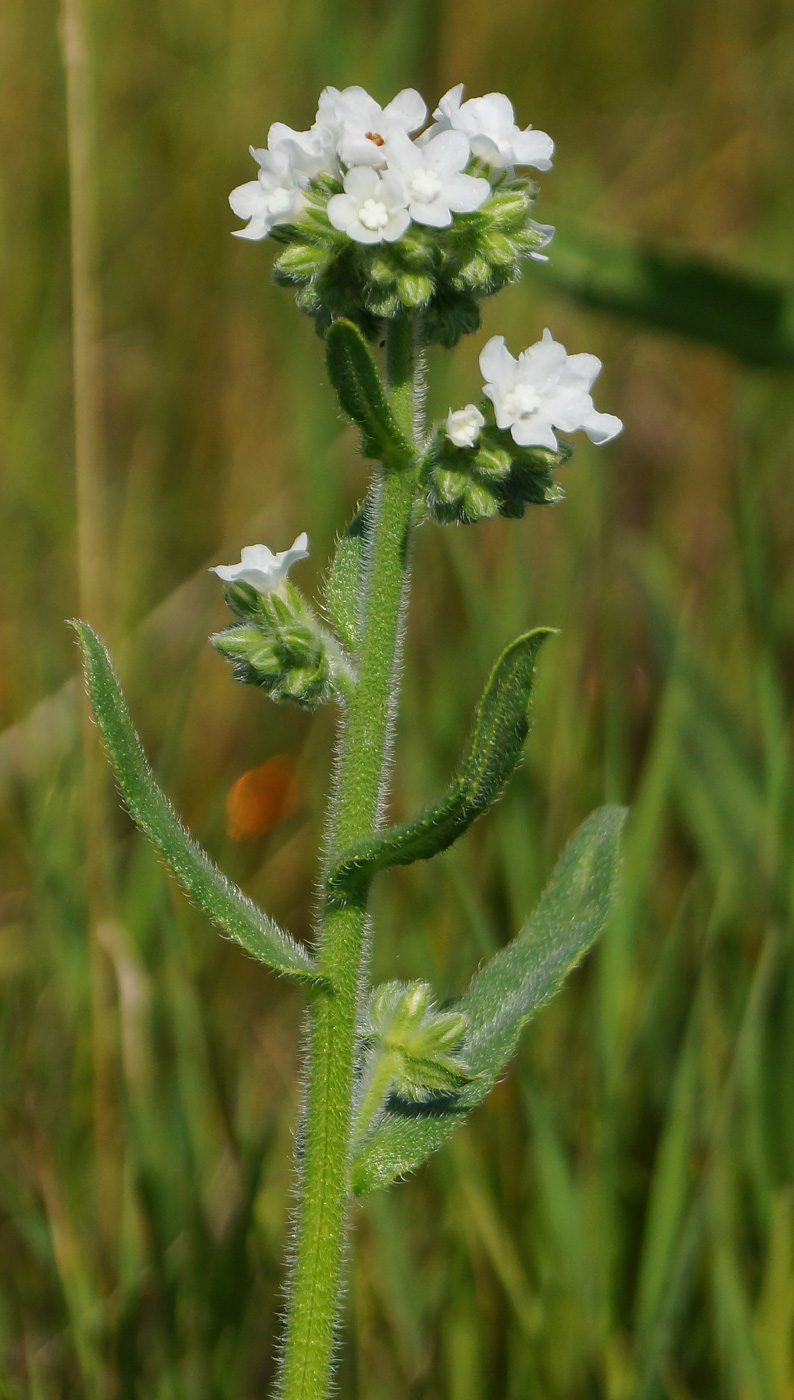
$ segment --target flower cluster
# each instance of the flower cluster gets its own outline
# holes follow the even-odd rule
[[[274,555],[265,544],[243,547],[240,564],[212,568],[224,581],[226,602],[239,621],[210,638],[212,645],[233,664],[235,679],[264,689],[274,701],[290,701],[304,708],[315,708],[344,687],[347,663],[339,645],[320,625],[311,610],[286,576],[293,563],[308,557],[306,533],[299,535],[289,550]]]
[[[259,167],[258,178],[233,190],[229,200],[236,215],[249,221],[236,235],[251,240],[270,235],[286,246],[274,266],[278,281],[296,286],[299,306],[315,318],[322,333],[333,316],[349,316],[373,338],[380,333],[381,322],[405,311],[422,313],[426,338],[448,345],[479,325],[479,299],[518,278],[523,257],[541,258],[554,230],[530,218],[535,186],[515,168],[549,169],[553,150],[551,138],[541,131],[517,126],[509,99],[498,92],[464,102],[462,84],[443,96],[428,127],[426,105],[417,90],[405,89],[383,108],[362,87],[324,89],[312,128],[298,132],[279,122],[271,125],[266,148],[250,150]]]
[[[436,1097],[457,1093],[473,1078],[461,1054],[468,1026],[466,1015],[459,1012],[438,1010],[434,1004],[430,985],[420,981],[408,983],[390,981],[377,988],[372,996],[362,1038],[369,1046],[369,1060],[362,1077],[364,1085],[369,1077],[387,1080],[391,1091],[403,1098],[422,1103]]]
[[[554,428],[567,432],[583,430],[595,444],[606,442],[622,431],[621,419],[595,410],[590,391],[602,364],[593,354],[568,354],[547,328],[541,340],[521,353],[516,361],[500,335],[489,339],[478,358],[484,381],[482,402],[449,412],[446,423],[438,429],[422,462],[421,477],[430,514],[439,522],[468,522],[497,515],[522,515],[526,504],[553,503],[563,495],[551,472],[570,456],[570,446],[557,438]]]

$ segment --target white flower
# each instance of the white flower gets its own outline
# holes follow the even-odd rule
[[[316,122],[309,131],[296,131],[280,121],[271,125],[268,135],[268,151],[282,150],[287,154],[296,173],[308,180],[321,173],[337,174],[338,170],[332,133]],[[260,151],[254,151],[255,158],[259,159]]]
[[[402,236],[410,222],[406,192],[402,184],[395,176],[388,174],[381,176],[370,166],[356,166],[347,172],[343,181],[345,193],[332,196],[328,201],[327,212],[331,224],[357,242],[364,244],[374,244],[382,241],[393,242]]]
[[[239,564],[226,566],[216,566],[210,570],[216,573],[225,583],[245,582],[262,595],[279,588],[285,581],[290,567],[297,561],[309,557],[307,533],[303,532],[295,540],[289,550],[274,555],[268,547],[260,544],[244,547],[241,551],[241,560]]]
[[[404,132],[398,132],[389,138],[385,147],[388,174],[397,176],[404,185],[408,200],[409,215],[415,222],[433,227],[445,227],[451,224],[453,213],[470,212],[480,207],[491,194],[490,181],[462,173],[470,158],[469,142],[462,132],[447,131],[441,133],[422,147],[415,145]]]
[[[447,435],[454,445],[461,448],[473,446],[478,441],[480,430],[486,421],[478,408],[472,404],[468,404],[463,408],[455,411],[449,410],[446,422],[446,429]]]
[[[404,89],[383,109],[362,87],[352,86],[341,91],[329,86],[321,94],[316,119],[317,125],[326,129],[335,141],[338,155],[346,166],[366,165],[382,168],[386,163],[384,145],[396,132],[409,133],[417,130],[424,123],[427,113],[426,103],[415,89]]]
[[[494,337],[487,342],[479,357],[480,368],[485,380],[484,393],[493,402],[498,428],[510,430],[514,441],[521,446],[542,446],[555,450],[558,444],[552,427],[568,432],[583,429],[594,443],[604,443],[622,430],[622,421],[613,415],[600,413],[595,410],[589,391],[601,368],[601,361],[592,354],[568,354],[546,328],[542,340],[522,352],[517,361],[508,351],[503,336]]]
[[[547,133],[528,127],[522,131],[515,122],[513,108],[508,98],[502,93],[492,93],[462,103],[463,85],[459,84],[445,94],[434,114],[437,125],[422,137],[426,140],[437,131],[450,129],[462,131],[469,139],[472,153],[498,171],[515,165],[531,166],[545,171],[551,167],[554,143]]]
[[[274,225],[291,222],[301,214],[305,206],[303,191],[309,183],[309,175],[299,167],[303,162],[298,158],[297,148],[293,152],[288,145],[275,142],[270,149],[251,149],[251,154],[260,166],[258,179],[244,184],[234,189],[229,196],[230,207],[238,217],[249,220],[248,227],[234,231],[235,236],[252,240],[263,239]]]

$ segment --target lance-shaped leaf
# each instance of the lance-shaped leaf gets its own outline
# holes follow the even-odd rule
[[[470,1110],[484,1097],[516,1048],[523,1026],[559,989],[567,975],[597,939],[604,928],[613,901],[619,862],[619,843],[626,809],[608,805],[592,813],[569,841],[534,912],[521,934],[480,970],[463,997],[449,1008],[465,1013],[470,1029],[461,1051],[470,1072],[477,1077],[459,1093],[421,1105],[405,1102],[393,1096],[372,1132],[359,1147],[352,1170],[352,1186],[356,1194],[364,1194],[416,1168],[447,1139]]]
[[[362,435],[362,449],[365,456],[398,470],[410,468],[415,461],[413,449],[398,426],[383,388],[377,368],[363,335],[352,322],[340,318],[332,323],[326,335],[326,353],[329,376],[343,409],[359,428]]]
[[[83,651],[87,684],[97,722],[116,773],[123,797],[135,822],[153,844],[188,895],[192,897],[218,926],[259,961],[310,984],[325,985],[308,955],[257,908],[238,887],[229,882],[183,827],[153,776],[129,716],[107,650],[89,626],[81,621],[72,621]]]
[[[479,705],[469,749],[454,780],[441,798],[411,821],[378,834],[346,850],[331,871],[325,884],[330,899],[342,904],[357,896],[378,870],[429,858],[451,845],[495,800],[517,765],[529,727],[528,712],[537,653],[553,629],[539,628],[516,639],[501,655],[490,676]]]

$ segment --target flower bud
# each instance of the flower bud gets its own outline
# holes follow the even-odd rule
[[[508,189],[494,194],[482,211],[488,215],[492,228],[511,233],[516,231],[524,224],[532,204],[526,189]]]
[[[441,1012],[434,1007],[430,985],[419,980],[408,984],[392,981],[384,984],[372,994],[364,1036],[370,1042],[369,1073],[378,1063],[388,1068],[392,1090],[401,1096],[415,1102],[424,1102],[436,1096],[457,1094],[473,1077],[459,1051],[469,1026],[466,1016],[460,1012]]]
[[[403,305],[410,309],[417,310],[422,308],[429,302],[433,292],[433,284],[431,278],[425,274],[418,272],[406,272],[398,280],[398,294]]]
[[[260,604],[260,596],[251,585],[242,581],[237,581],[227,584],[224,588],[224,598],[231,611],[237,616],[243,618],[258,617],[261,611]]]
[[[481,243],[481,255],[489,266],[504,267],[512,267],[516,260],[516,253],[513,239],[496,230],[492,230],[483,236]]]
[[[401,1009],[406,1019],[410,1021],[420,1020],[424,1016],[429,1003],[431,990],[429,984],[418,981],[409,985],[402,999]]]
[[[369,275],[373,283],[379,287],[392,287],[398,279],[400,271],[399,266],[384,253],[372,257],[369,266]]]
[[[329,250],[317,244],[302,241],[298,241],[287,246],[276,260],[274,267],[277,274],[281,273],[287,280],[300,281],[309,280],[325,269],[331,256]]]

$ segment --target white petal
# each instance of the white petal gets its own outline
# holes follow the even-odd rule
[[[520,165],[528,165],[540,170],[546,170],[551,168],[554,149],[554,141],[544,132],[529,128],[524,131],[517,131],[513,138],[513,163]]]
[[[529,220],[528,223],[540,237],[538,248],[546,247],[553,240],[555,233],[555,226],[542,224],[534,220]],[[530,257],[539,260],[545,261],[549,259],[537,251],[530,253]]]
[[[330,197],[327,204],[327,215],[333,227],[342,232],[346,232],[351,224],[357,220],[359,205],[358,201],[348,194],[338,194]]]
[[[490,196],[491,192],[490,182],[486,178],[470,176],[465,174],[458,174],[450,179],[446,184],[444,190],[444,198],[453,212],[458,213],[471,212],[481,207]]]
[[[564,432],[574,432],[580,430],[594,411],[590,395],[583,390],[561,388],[544,399],[544,411],[555,425]]]
[[[328,85],[321,93],[318,104],[315,122],[333,133],[338,131],[338,104],[340,96],[339,89]]]
[[[551,379],[557,380],[563,371],[568,358],[564,346],[554,340],[550,332],[544,331],[543,339],[521,353],[519,360],[521,378],[528,378],[534,383]]]
[[[409,206],[410,217],[417,223],[425,226],[438,228],[447,227],[452,223],[452,215],[449,207],[444,198],[440,198],[432,202],[412,201]]]
[[[492,92],[478,99],[472,99],[463,106],[470,110],[483,130],[508,130],[515,124],[514,111],[512,104],[505,94],[497,92]]]
[[[375,195],[379,180],[377,172],[368,165],[358,165],[351,168],[344,177],[343,183],[345,192],[356,200],[362,201]]]
[[[505,159],[497,143],[489,137],[482,134],[471,135],[470,141],[472,153],[488,164],[497,169],[502,168],[510,163],[509,157]]]
[[[565,371],[564,382],[589,390],[601,370],[602,366],[600,359],[594,355],[587,353],[578,353],[568,356]]]
[[[504,410],[502,406],[502,393],[494,384],[486,384],[483,388],[484,396],[490,399],[493,405],[497,426],[503,430],[511,427],[514,421],[514,415]]]
[[[612,439],[622,431],[623,423],[617,416],[604,413],[599,413],[594,410],[582,425],[583,429],[594,444],[602,444]]]
[[[468,138],[462,131],[450,130],[440,132],[429,141],[424,148],[424,158],[428,166],[438,173],[462,171],[470,157],[470,147]]]
[[[339,141],[339,151],[341,159],[346,163],[354,167],[382,168],[386,162],[385,146],[372,141],[363,131],[346,124]]]
[[[434,118],[437,122],[445,122],[450,124],[460,110],[464,89],[464,85],[460,83],[448,91],[442,98],[433,114]]]
[[[377,198],[383,201],[390,209],[405,208],[408,201],[406,191],[403,183],[396,174],[386,173],[381,179],[377,191]]]
[[[495,336],[488,341],[481,352],[479,358],[479,367],[485,381],[495,382],[507,375],[512,376],[516,368],[516,361],[507,349],[504,336]]]
[[[234,213],[240,218],[247,219],[253,217],[266,217],[268,212],[267,195],[257,179],[244,184],[232,190],[229,196],[229,203]]]
[[[293,564],[301,560],[309,557],[308,544],[308,535],[303,531],[295,540],[289,550],[282,552],[276,557],[280,573],[284,578]]]
[[[274,562],[276,557],[268,547],[261,544],[243,547],[241,551],[241,564],[248,568],[255,568],[268,569]]]
[[[382,109],[373,97],[360,85],[353,85],[339,92],[336,103],[336,114],[338,119],[364,129],[372,127],[382,115]]]
[[[370,229],[364,226],[356,217],[345,230],[350,238],[358,243],[365,244],[375,244],[381,242],[385,235],[385,230],[381,229]]]
[[[254,217],[250,221],[246,227],[242,229],[232,230],[232,236],[253,241],[261,240],[269,234],[271,225],[270,222],[263,219]]]
[[[240,571],[240,565],[223,566],[212,566],[208,571],[213,572],[225,582],[233,582],[238,579]]]
[[[390,133],[385,145],[382,149],[387,161],[387,174],[395,174],[403,181],[410,180],[411,175],[424,164],[422,153],[405,131],[396,129]]]
[[[388,118],[397,122],[407,131],[413,132],[424,123],[427,115],[427,108],[423,98],[417,90],[408,88],[400,91],[384,110],[384,115]]]
[[[393,242],[400,238],[408,227],[411,221],[411,217],[407,208],[393,210],[388,221],[382,232],[383,239],[388,242]]]
[[[517,420],[511,425],[511,434],[515,442],[521,446],[542,446],[556,451],[558,444],[550,422],[544,413],[539,412],[528,417]]]

